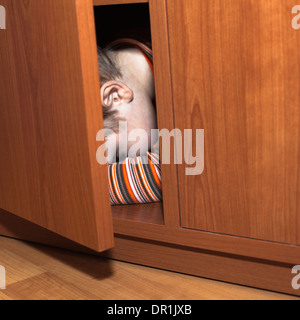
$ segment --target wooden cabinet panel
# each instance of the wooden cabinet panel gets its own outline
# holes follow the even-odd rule
[[[1,4],[6,8],[7,18],[7,29],[0,32],[0,146],[1,150],[0,165],[0,207],[10,212],[90,248],[100,251],[113,247],[113,237],[111,211],[107,185],[107,168],[97,165],[96,158],[97,143],[96,138],[97,131],[102,127],[99,80],[96,51],[96,43],[92,0],[18,0],[1,0]]]
[[[182,130],[191,128],[205,130],[205,170],[201,176],[185,176],[185,165],[178,166],[179,180],[181,222],[183,227],[253,238],[300,245],[300,211],[300,177],[299,173],[300,113],[300,32],[293,29],[291,23],[293,16],[291,12],[295,2],[291,0],[213,0],[167,0],[172,74],[174,99],[175,125]]]

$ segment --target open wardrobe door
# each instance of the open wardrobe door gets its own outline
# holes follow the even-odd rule
[[[54,232],[96,251],[103,251],[113,247],[113,232],[106,166],[97,164],[96,153],[101,143],[96,141],[97,132],[103,127],[101,107],[95,31],[92,0],[1,0],[0,4],[6,9],[6,30],[0,30],[0,170],[0,214],[2,209]]]

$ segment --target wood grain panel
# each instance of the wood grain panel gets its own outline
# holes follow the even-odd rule
[[[300,227],[299,209],[300,205],[299,145],[300,121],[300,32],[295,31],[291,26],[292,17],[291,10],[295,3],[291,0],[237,0],[195,1],[168,0],[168,8],[175,117],[175,126],[182,129],[205,129],[205,172],[200,176],[185,176],[185,165],[179,166],[179,184],[182,227],[300,245],[299,231]]]
[[[102,124],[96,49],[96,43],[92,0],[43,0],[21,0],[17,2],[10,0],[0,0],[7,10],[7,29],[1,33],[0,62],[0,146],[1,150],[0,165],[0,207],[19,216],[75,241],[99,251],[113,246],[113,236],[106,167],[98,166],[96,160],[96,135]]]
[[[173,99],[171,76],[171,70],[169,52],[168,29],[167,21],[166,0],[151,0],[149,3],[152,43],[154,64],[157,116],[159,130],[167,129],[170,133],[174,129],[175,125],[174,122]],[[177,168],[174,162],[173,156],[174,154],[174,147],[171,143],[170,153],[171,157],[171,164],[161,164],[162,176],[163,205],[164,213],[164,221],[167,226],[180,227],[179,202]],[[160,147],[162,147],[162,143],[160,143]]]
[[[112,217],[118,219],[123,220],[127,220],[137,222],[141,222],[149,224],[155,224],[164,225],[164,218],[163,207],[161,202],[157,203],[138,204],[130,205],[121,205],[112,207]]]

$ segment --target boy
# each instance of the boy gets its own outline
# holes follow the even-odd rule
[[[98,60],[101,83],[101,99],[103,108],[104,124],[104,129],[110,129],[111,134],[106,137],[107,155],[109,164],[108,168],[110,197],[112,205],[154,202],[161,201],[161,178],[158,151],[158,147],[154,148],[151,144],[151,130],[157,128],[155,107],[154,106],[155,92],[154,88],[152,54],[150,47],[134,39],[124,38],[113,42],[103,50],[98,48]],[[122,161],[118,163],[112,163],[123,137],[135,129],[144,129],[148,134],[138,143],[144,146],[146,150],[154,149],[156,153],[137,154],[135,158],[128,157],[128,152],[134,141],[127,141],[127,154],[117,155]],[[126,122],[127,126],[119,127],[119,121]]]

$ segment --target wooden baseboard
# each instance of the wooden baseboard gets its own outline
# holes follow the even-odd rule
[[[293,266],[279,263],[256,259],[248,259],[245,257],[225,254],[202,250],[193,249],[185,247],[164,245],[150,241],[146,242],[140,239],[134,239],[123,237],[115,237],[115,248],[105,253],[107,257],[118,260],[131,262],[158,268],[202,277],[247,286],[300,296],[300,290],[297,291],[293,289],[291,284],[293,276],[291,272]]]
[[[176,245],[169,245],[164,243],[120,235],[116,235],[115,240],[115,248],[104,253],[100,254],[75,243],[69,240],[9,213],[5,211],[1,211],[0,218],[0,233],[1,235],[23,240],[90,254],[104,256],[109,258],[143,265],[222,281],[263,289],[299,296],[300,296],[300,290],[294,290],[291,285],[293,276],[292,271],[292,265],[288,264],[257,259],[252,259],[244,256],[234,255]]]

